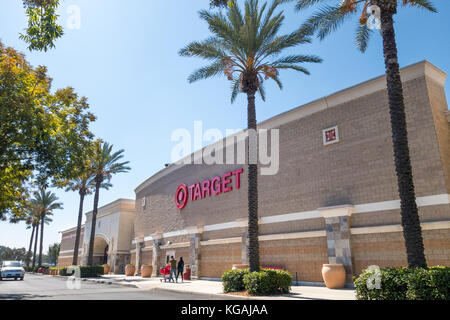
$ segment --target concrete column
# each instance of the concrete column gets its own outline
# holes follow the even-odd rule
[[[320,208],[318,209],[325,219],[326,227],[328,254],[329,264],[342,264],[346,271],[346,282],[352,282],[353,270],[351,249],[350,236],[350,218],[353,211],[353,205],[342,205],[344,206],[339,206]]]
[[[143,239],[141,238],[136,238],[135,241],[136,246],[135,263],[136,268],[135,275],[140,274],[141,260],[141,252],[143,243]]]
[[[248,256],[248,249],[249,245],[248,232],[248,219],[244,218],[245,219],[237,219],[236,221],[240,228],[241,234],[241,264],[245,265],[249,265]]]
[[[153,234],[152,237],[153,241],[152,268],[152,277],[155,277],[159,275],[159,261],[160,251],[160,247],[159,242],[160,244],[160,239],[162,239],[162,234]]]
[[[200,245],[201,233],[203,232],[203,228],[195,227],[189,227],[187,228],[186,228],[190,237],[190,254],[189,258],[191,269],[191,279],[198,279],[200,276],[199,263]]]

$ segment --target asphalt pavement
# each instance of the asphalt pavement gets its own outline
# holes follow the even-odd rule
[[[24,281],[16,280],[6,280],[0,281],[0,300],[36,300],[34,299],[43,300],[206,300],[210,300],[215,298],[206,295],[180,292],[174,292],[159,290],[134,288],[111,284],[100,284],[82,281],[79,283],[79,287],[73,283],[69,283],[66,279],[49,277],[40,275],[26,274]],[[227,299],[226,297],[219,297],[216,299]]]

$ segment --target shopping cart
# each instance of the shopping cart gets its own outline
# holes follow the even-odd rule
[[[170,273],[171,267],[169,266],[165,266],[167,267],[164,267],[160,269],[160,273],[163,277],[164,278],[160,279],[161,283],[162,281],[166,282],[168,282],[166,281],[170,279]]]

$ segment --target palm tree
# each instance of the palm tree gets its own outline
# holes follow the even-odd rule
[[[400,76],[393,17],[397,13],[398,5],[397,0],[348,0],[334,1],[336,5],[330,5],[331,0],[296,0],[296,7],[299,11],[319,3],[325,3],[322,7],[308,19],[303,28],[317,33],[319,38],[323,39],[342,24],[348,18],[358,12],[358,6],[362,6],[362,12],[357,30],[356,39],[358,49],[363,52],[366,50],[368,41],[373,30],[367,26],[367,21],[373,19],[369,15],[374,15],[377,10],[369,6],[373,5],[378,6],[380,15],[380,24],[387,81],[387,88],[390,112],[393,143],[393,148],[399,195],[401,203],[401,212],[403,231],[407,253],[408,267],[426,267],[426,261],[416,199],[409,151],[402,83]],[[429,0],[402,0],[402,4],[426,9],[432,12],[438,12]],[[371,10],[368,14],[367,9]],[[288,2],[292,0],[284,0]]]
[[[36,225],[35,230],[36,230],[34,244],[33,256],[32,265],[33,269],[35,267],[37,248],[38,239],[40,222],[41,220],[40,216],[37,214],[35,218],[36,219],[35,224]],[[45,224],[49,225],[48,224],[53,221],[50,217],[46,216],[45,219]]]
[[[40,218],[36,215],[36,211],[35,210],[32,206],[26,218],[26,221],[27,229],[32,228],[32,231],[30,239],[29,248],[26,258],[26,263],[27,267],[29,267],[32,247],[34,235]]]
[[[45,187],[40,187],[38,191],[35,192],[35,197],[31,200],[33,205],[36,209],[36,211],[40,218],[40,226],[41,228],[39,256],[38,265],[41,266],[42,262],[43,239],[44,231],[44,224],[49,221],[47,216],[52,215],[53,210],[62,209],[62,203],[55,202],[59,199],[55,194],[50,191],[46,191]]]
[[[87,167],[79,176],[79,177],[72,180],[67,183],[66,191],[78,191],[80,198],[79,208],[78,215],[76,236],[75,240],[73,260],[72,265],[78,265],[79,244],[81,235],[81,229],[83,212],[83,208],[84,200],[85,196],[91,194],[95,188],[95,184],[94,175],[91,168]],[[100,188],[108,189],[112,185],[107,182],[103,182]]]
[[[277,35],[284,19],[283,11],[274,14],[281,1],[274,0],[266,13],[267,3],[263,4],[260,9],[258,0],[246,0],[244,15],[234,1],[230,1],[226,16],[220,13],[212,13],[205,10],[200,11],[200,17],[207,22],[213,36],[201,42],[192,42],[180,51],[180,55],[190,57],[195,56],[210,60],[211,64],[200,69],[191,74],[188,79],[190,83],[201,79],[205,79],[223,74],[232,82],[231,103],[233,103],[238,93],[243,91],[247,96],[247,105],[249,144],[247,148],[248,172],[248,223],[249,245],[249,266],[251,271],[259,271],[258,217],[257,160],[257,153],[256,132],[257,126],[255,104],[255,93],[258,91],[263,101],[265,101],[264,80],[270,79],[274,80],[281,90],[282,84],[279,78],[279,70],[290,69],[308,74],[310,73],[300,64],[306,62],[318,63],[323,60],[315,56],[307,55],[290,55],[277,57],[283,50],[302,44],[311,42],[310,34],[299,30],[286,35]]]
[[[127,172],[131,169],[126,165],[130,161],[122,162],[118,162],[123,156],[123,149],[113,153],[112,150],[113,146],[105,142],[97,141],[92,161],[92,170],[94,175],[93,179],[95,183],[94,208],[93,208],[89,247],[88,256],[88,265],[93,265],[93,254],[95,234],[96,222],[98,209],[99,193],[100,189],[106,180],[108,183],[111,179],[113,174]],[[108,186],[111,186],[109,182]]]

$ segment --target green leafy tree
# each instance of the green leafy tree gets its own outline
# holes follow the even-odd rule
[[[25,248],[8,248],[8,247],[1,253],[1,257],[0,257],[2,261],[24,261],[26,258],[26,253],[27,253]]]
[[[426,260],[425,256],[419,216],[416,201],[415,190],[408,143],[405,109],[402,84],[400,74],[393,17],[397,12],[400,1],[403,6],[409,6],[426,9],[432,12],[437,12],[431,1],[427,0],[345,0],[341,1],[321,0],[296,0],[296,9],[301,10],[319,4],[323,5],[304,23],[304,28],[317,33],[318,38],[323,39],[349,19],[360,13],[356,35],[356,41],[358,49],[363,52],[366,50],[368,41],[373,32],[366,23],[373,21],[370,15],[376,14],[377,10],[373,5],[380,9],[380,29],[383,42],[383,47],[391,123],[395,166],[398,184],[398,190],[401,203],[401,217],[409,267],[426,267]]]
[[[48,180],[69,179],[75,175],[75,170],[84,159],[85,148],[92,142],[93,135],[89,130],[90,123],[95,121],[95,117],[88,111],[89,105],[86,98],[77,96],[73,88],[57,89],[55,93],[50,92],[52,79],[47,76],[47,69],[42,66],[34,68],[27,62],[24,55],[11,48],[4,47],[0,41],[0,220],[10,219],[13,223],[26,216],[28,211],[31,183],[33,177],[43,185],[48,184]]]
[[[48,252],[47,257],[48,255],[48,260],[50,264],[55,265],[57,264],[60,250],[60,243],[54,243],[54,244],[49,246]]]
[[[57,24],[57,20],[58,16],[56,12],[59,5],[59,0],[23,0],[23,4],[25,9],[28,20],[28,26],[25,30],[25,34],[20,34],[20,39],[26,42],[30,51],[38,50],[39,51],[46,51],[50,48],[55,48],[54,42],[63,35],[63,28]]]
[[[118,161],[123,158],[123,154],[124,150],[122,149],[116,152],[112,152],[113,145],[109,145],[108,143],[98,140],[96,143],[92,160],[92,171],[94,175],[95,188],[94,203],[90,233],[89,249],[88,254],[88,265],[93,265],[93,253],[95,236],[96,222],[98,210],[99,192],[106,180],[108,182],[108,186],[112,186],[109,182],[114,174],[127,172],[131,169],[127,165],[130,161],[122,162]]]
[[[33,205],[36,209],[36,212],[40,218],[40,226],[41,228],[39,256],[38,265],[41,266],[42,264],[42,255],[43,245],[44,227],[45,221],[47,217],[52,215],[54,210],[62,209],[62,203],[56,202],[58,199],[55,194],[50,191],[47,191],[44,187],[40,187],[39,190],[34,193],[34,198],[31,200]]]
[[[268,7],[266,2],[260,8],[258,0],[246,0],[245,5],[244,13],[233,0],[225,16],[222,12],[215,13],[204,10],[200,11],[200,18],[207,22],[209,29],[213,35],[209,38],[200,42],[192,42],[180,51],[181,56],[198,57],[211,61],[210,64],[192,73],[188,79],[190,83],[199,80],[221,75],[225,75],[232,82],[231,91],[231,103],[241,91],[247,95],[248,131],[250,135],[256,135],[257,124],[256,120],[255,99],[256,91],[265,101],[265,93],[263,85],[264,80],[271,79],[282,89],[282,84],[279,78],[279,71],[289,69],[309,74],[306,68],[301,65],[306,62],[318,63],[323,60],[315,56],[298,54],[294,55],[278,56],[286,49],[310,42],[309,34],[298,30],[286,35],[277,35],[285,17],[282,11],[275,13],[280,2],[276,0]],[[249,152],[257,149],[254,138],[250,137],[248,147],[248,202],[249,262],[251,271],[259,271],[258,215],[257,164],[253,160],[257,153]]]

